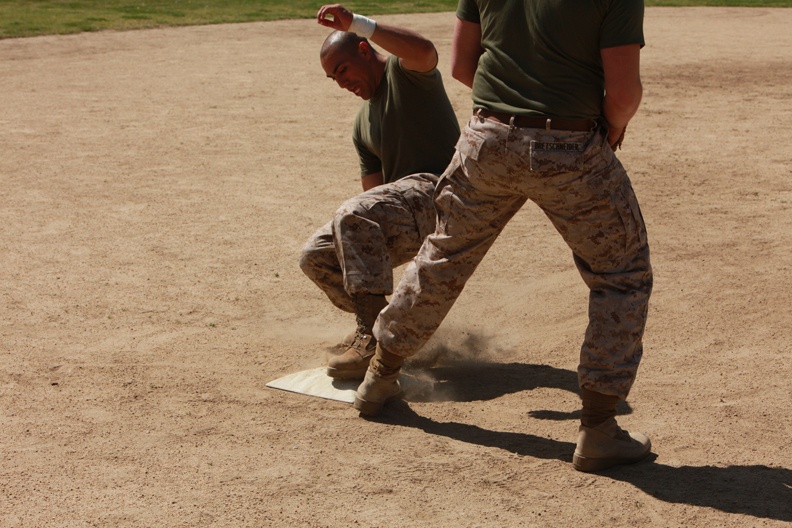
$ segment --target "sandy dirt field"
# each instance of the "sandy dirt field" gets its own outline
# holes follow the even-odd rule
[[[0,527],[359,527],[789,526],[792,521],[791,343],[792,257],[792,9],[649,8],[642,61],[645,95],[620,155],[630,174],[647,220],[656,278],[641,370],[620,423],[652,436],[655,454],[647,462],[594,475],[575,472],[570,465],[579,417],[575,368],[586,321],[586,292],[563,242],[537,208],[529,204],[515,217],[474,276],[438,334],[407,369],[435,389],[390,407],[380,420],[363,420],[347,404],[265,388],[273,378],[324,364],[326,351],[352,328],[352,318],[335,310],[301,272],[296,262],[303,243],[360,184],[349,131],[359,100],[324,78],[317,51],[327,31],[308,20],[5,40],[0,45]],[[418,30],[436,41],[446,85],[462,123],[470,113],[469,91],[450,77],[448,63],[453,13],[380,17]]]

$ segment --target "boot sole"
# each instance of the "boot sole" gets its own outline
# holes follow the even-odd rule
[[[392,396],[381,402],[372,402],[362,399],[356,394],[353,407],[360,412],[360,414],[367,416],[376,416],[380,414],[386,404],[399,399],[402,397],[402,391]]]
[[[600,471],[618,465],[624,465],[636,463],[646,458],[651,452],[651,445],[649,445],[644,453],[630,457],[589,458],[575,453],[573,456],[573,466],[577,471],[586,472],[593,472]]]

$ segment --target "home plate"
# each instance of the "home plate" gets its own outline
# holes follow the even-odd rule
[[[290,374],[267,383],[267,387],[333,400],[349,403],[354,403],[355,393],[362,380],[337,380],[330,377],[326,374],[326,367],[320,367]],[[401,374],[399,380],[404,392],[413,392],[421,383],[413,377]]]
[[[328,376],[326,372],[326,366],[285,375],[266,384],[267,387],[349,403],[354,403],[355,392],[361,382],[360,380],[336,380]]]

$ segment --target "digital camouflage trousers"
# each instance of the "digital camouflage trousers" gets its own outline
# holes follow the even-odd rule
[[[396,181],[378,186],[344,202],[335,214],[333,220],[318,230],[304,246],[300,259],[300,268],[328,297],[335,306],[347,312],[355,312],[351,296],[361,294],[375,294],[390,295],[393,290],[393,268],[411,260],[419,249],[424,238],[435,230],[436,215],[433,202],[433,197],[438,175],[422,173],[407,176]]]
[[[626,398],[633,383],[643,352],[642,342],[652,284],[652,276],[646,230],[640,209],[627,174],[605,140],[605,132],[600,128],[587,132],[519,128],[474,116],[462,133],[453,160],[438,183],[435,195],[437,230],[427,237],[413,262],[408,266],[387,308],[381,312],[373,332],[386,351],[406,357],[415,354],[435,332],[461,292],[465,284],[510,219],[530,199],[543,210],[572,251],[575,264],[590,291],[588,311],[589,321],[580,355],[578,373],[580,386],[598,392]]]

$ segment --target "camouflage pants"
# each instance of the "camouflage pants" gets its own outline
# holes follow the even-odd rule
[[[304,273],[320,287],[336,307],[348,312],[355,312],[351,296],[359,294],[377,294],[390,295],[393,290],[393,268],[411,260],[419,249],[424,238],[435,230],[436,215],[433,202],[433,194],[438,178],[435,174],[422,173],[408,176],[394,182],[378,186],[348,200],[337,210],[332,221],[321,228],[308,240],[301,254],[300,266]]]
[[[572,250],[574,261],[589,290],[589,321],[581,351],[578,371],[580,387],[625,398],[632,386],[642,354],[642,341],[652,283],[646,229],[627,173],[605,141],[604,131],[576,132],[518,128],[474,116],[461,135],[453,161],[438,183],[434,198],[438,216],[436,231],[425,240],[417,256],[408,267],[387,308],[381,312],[373,332],[386,351],[406,357],[415,354],[437,329],[474,271],[509,220],[528,199],[539,205]]]

